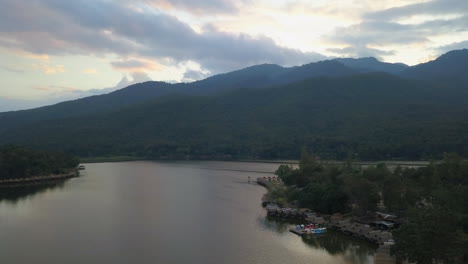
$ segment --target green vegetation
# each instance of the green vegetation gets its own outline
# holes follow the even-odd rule
[[[345,159],[349,156],[361,160],[384,160],[395,159],[420,160],[441,159],[444,153],[456,152],[468,158],[468,113],[467,66],[468,50],[451,51],[431,62],[411,67],[399,64],[382,63],[372,58],[324,61],[288,68],[272,65],[258,65],[191,83],[171,84],[159,82],[147,82],[133,85],[106,95],[95,96],[30,110],[0,113],[0,144],[14,144],[55,151],[62,151],[86,158],[114,156],[145,157],[152,159],[299,159],[302,146],[312,150],[323,159]]]
[[[376,166],[364,168],[355,165],[351,162],[340,165],[323,163],[315,157],[303,152],[299,167],[295,169],[289,166],[281,165],[276,173],[283,181],[287,187],[285,194],[288,200],[296,203],[302,207],[307,207],[322,213],[352,213],[359,216],[369,211],[374,212],[379,206],[383,206],[382,210],[394,212],[404,219],[404,224],[393,233],[396,245],[393,249],[394,254],[400,259],[406,259],[411,262],[422,263],[462,263],[468,249],[468,192],[468,162],[453,154],[445,155],[444,159],[438,162],[432,162],[428,167],[414,168],[397,168],[391,171],[383,164]]]
[[[299,159],[302,146],[312,150],[323,159],[346,159],[350,154],[354,158],[362,160],[406,159],[412,160],[441,158],[444,152],[456,152],[468,157],[468,90],[455,87],[443,87],[423,82],[404,80],[384,74],[367,74],[338,78],[317,78],[274,88],[239,90],[217,96],[175,96],[161,97],[154,101],[113,112],[82,117],[43,121],[0,131],[0,144],[14,144],[54,151],[62,151],[82,157],[120,156],[143,157],[163,159]]]
[[[0,148],[0,180],[4,179],[23,178],[38,176],[47,176],[51,174],[58,174],[66,172],[71,169],[75,168],[79,163],[76,158],[66,154],[60,153],[47,153],[34,151],[26,148],[14,146],[5,146]]]

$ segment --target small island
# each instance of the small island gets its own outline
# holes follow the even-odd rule
[[[5,186],[22,185],[45,181],[66,179],[78,176],[77,166],[79,165],[79,160],[75,157],[71,155],[63,153],[41,152],[26,148],[17,146],[4,146],[0,148],[0,186]]]

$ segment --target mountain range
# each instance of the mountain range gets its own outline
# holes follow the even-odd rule
[[[217,75],[197,82],[173,84],[152,81],[132,85],[108,94],[89,97],[29,110],[0,113],[0,144],[19,144],[45,149],[66,151],[82,156],[132,155],[160,158],[296,158],[303,146],[326,158],[345,158],[350,155],[365,159],[400,158],[416,159],[438,157],[445,152],[455,152],[468,156],[468,49],[448,52],[433,61],[414,66],[384,63],[373,58],[329,60],[288,68],[270,64],[257,65],[233,72]]]

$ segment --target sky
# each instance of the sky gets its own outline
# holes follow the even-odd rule
[[[188,82],[257,64],[272,63],[284,66],[294,66],[335,57],[374,57],[386,62],[400,62],[413,65],[431,60],[450,50],[468,48],[468,0],[229,0],[35,0],[0,0],[0,111],[12,110],[31,107],[108,92],[138,82],[153,80],[172,82]]]

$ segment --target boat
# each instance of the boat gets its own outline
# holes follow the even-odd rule
[[[83,165],[79,165],[78,168],[80,170],[85,170],[85,166]]]
[[[305,229],[305,233],[308,234],[322,234],[327,232],[327,229],[325,227],[321,227],[319,228]]]
[[[319,234],[323,234],[327,232],[327,228],[320,225],[308,224],[310,225],[298,225],[294,228],[289,230],[291,231],[291,232],[301,236],[306,235]]]

